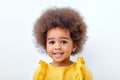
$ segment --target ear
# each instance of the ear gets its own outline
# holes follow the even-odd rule
[[[77,46],[74,42],[72,52],[74,52],[77,48]]]

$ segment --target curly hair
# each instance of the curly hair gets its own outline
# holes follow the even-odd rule
[[[46,51],[46,41],[47,31],[51,29],[51,28],[58,27],[66,29],[68,29],[70,33],[70,36],[73,41],[73,43],[75,43],[77,47],[77,49],[71,54],[76,54],[76,53],[81,51],[84,43],[85,43],[86,39],[86,35],[87,29],[86,31],[86,26],[85,22],[84,22],[82,17],[78,12],[73,9],[69,7],[67,8],[51,8],[46,10],[37,20],[34,26],[33,32],[36,40],[36,44],[43,47]]]

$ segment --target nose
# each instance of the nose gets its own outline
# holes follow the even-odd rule
[[[61,50],[61,45],[58,43],[56,43],[54,47],[55,50]]]

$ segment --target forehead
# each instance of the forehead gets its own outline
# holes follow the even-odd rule
[[[49,30],[48,30],[47,34],[47,38],[50,37],[70,37],[70,33],[69,30],[62,28],[58,27],[54,27],[56,28],[53,28]]]

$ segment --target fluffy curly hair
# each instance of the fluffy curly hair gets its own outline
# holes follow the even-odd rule
[[[34,26],[33,32],[36,40],[36,44],[40,46],[38,47],[42,46],[46,51],[46,41],[47,31],[51,29],[52,28],[58,27],[63,28],[69,30],[70,34],[70,36],[75,44],[76,44],[77,48],[72,54],[76,54],[76,53],[81,51],[84,43],[85,43],[86,39],[86,26],[85,22],[84,22],[82,17],[78,12],[73,9],[69,7],[67,8],[51,8],[46,10],[37,20]]]

